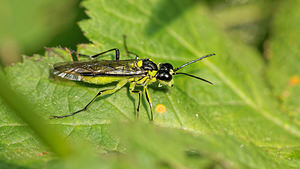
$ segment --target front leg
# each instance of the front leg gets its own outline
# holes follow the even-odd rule
[[[134,91],[136,83],[132,82],[130,85],[130,89],[129,87],[130,92],[139,94],[139,96],[138,99],[139,97],[137,108],[136,117],[138,120],[139,116],[139,111],[141,99],[141,91],[135,90]]]
[[[131,92],[140,94],[139,95],[139,96],[138,99],[139,97],[137,109],[136,118],[139,119],[139,110],[141,99],[141,91],[131,91]]]
[[[153,121],[153,117],[152,104],[151,97],[150,99],[149,93],[146,85],[144,88],[144,93],[146,97],[148,103],[149,103],[151,115],[150,117],[150,121]]]

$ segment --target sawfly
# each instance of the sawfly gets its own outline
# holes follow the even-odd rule
[[[150,107],[150,120],[153,121],[152,104],[147,87],[150,83],[158,82],[158,86],[166,85],[172,87],[173,85],[173,76],[181,74],[201,80],[210,84],[213,84],[209,81],[204,79],[187,73],[177,72],[184,67],[208,57],[216,54],[210,54],[188,62],[176,68],[175,69],[171,63],[162,63],[156,64],[150,59],[140,59],[136,53],[128,51],[126,40],[126,36],[124,36],[124,46],[127,56],[134,55],[136,59],[120,60],[120,53],[118,48],[115,48],[90,56],[71,51],[79,56],[85,56],[90,57],[91,61],[78,61],[58,63],[53,65],[53,75],[64,79],[75,81],[80,81],[93,84],[100,85],[108,84],[114,82],[118,82],[114,88],[99,91],[89,103],[83,108],[70,114],[59,116],[50,116],[50,118],[63,118],[71,116],[88,109],[88,108],[98,97],[114,93],[128,83],[130,84],[129,88],[129,92],[138,94],[138,103],[136,115],[138,119],[142,93],[145,97]],[[109,52],[115,52],[115,60],[94,60],[99,56],[101,56]],[[139,91],[136,88],[137,86],[141,86]]]

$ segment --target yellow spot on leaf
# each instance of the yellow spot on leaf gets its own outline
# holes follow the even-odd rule
[[[37,154],[39,155],[37,156],[43,156],[48,154],[48,152],[42,152]]]
[[[158,104],[155,108],[156,112],[160,113],[158,114],[163,114],[166,110],[166,106],[162,104]]]
[[[299,76],[294,75],[296,76],[292,76],[289,81],[289,84],[293,86],[294,85],[296,85],[300,83],[300,79]]]

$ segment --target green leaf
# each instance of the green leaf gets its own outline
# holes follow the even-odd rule
[[[300,69],[299,65],[300,51],[299,47],[300,43],[300,24],[299,20],[300,16],[299,12],[296,11],[300,9],[299,2],[290,1],[286,1],[281,3],[281,8],[278,12],[273,22],[272,27],[272,36],[269,47],[267,50],[267,56],[270,61],[268,71],[268,75],[270,83],[273,88],[273,92],[280,102],[280,107],[283,111],[291,116],[296,123],[300,124],[300,104],[298,97],[300,93],[300,87],[299,83],[300,75]]]
[[[265,65],[258,52],[251,48],[231,40],[218,27],[204,2],[166,0],[162,1],[154,0],[148,1],[134,0],[120,1],[88,0],[83,3],[91,19],[82,21],[80,25],[85,34],[93,44],[79,46],[79,52],[86,54],[93,54],[115,47],[123,49],[122,35],[126,34],[128,38],[128,46],[130,50],[139,54],[141,58],[151,58],[154,62],[161,63],[168,62],[177,67],[191,60],[210,53],[216,53],[217,55],[186,67],[181,71],[193,73],[211,81],[216,85],[209,85],[198,80],[184,76],[178,76],[174,77],[176,87],[159,89],[155,84],[150,86],[150,95],[153,102],[154,118],[154,125],[159,127],[130,126],[125,123],[118,123],[118,129],[111,131],[109,127],[114,118],[131,123],[135,120],[135,112],[137,100],[137,96],[129,93],[128,88],[124,88],[112,95],[98,99],[88,110],[70,118],[49,120],[49,123],[56,127],[70,143],[75,143],[84,138],[88,144],[94,146],[96,152],[111,151],[123,151],[127,148],[126,156],[119,161],[117,156],[108,157],[108,166],[118,168],[119,164],[124,164],[125,168],[129,168],[135,164],[142,166],[147,163],[149,168],[155,168],[157,163],[167,165],[158,165],[162,168],[184,168],[185,166],[206,168],[211,167],[224,168],[295,168],[299,163],[299,145],[300,129],[299,124],[290,119],[288,115],[277,109],[277,103],[263,77],[263,69]],[[68,53],[58,49],[48,50],[45,57],[37,56],[30,58],[24,58],[24,62],[5,69],[12,87],[21,93],[42,109],[40,115],[46,119],[51,115],[61,115],[74,112],[87,104],[96,94],[101,89],[114,87],[112,85],[98,86],[72,82],[54,80],[49,77],[49,71],[54,63],[66,61]],[[38,144],[38,139],[23,130],[25,126],[15,121],[11,111],[4,105],[0,103],[0,135],[4,136],[0,143],[0,156],[4,159],[13,159],[13,163],[27,165],[31,160],[37,163],[43,160],[47,161],[54,158],[46,156],[40,157],[38,153],[46,150]],[[143,100],[140,115],[140,121],[148,121],[147,114],[149,112],[147,103]],[[168,20],[168,10],[175,11],[182,11],[172,20]],[[166,112],[160,114],[154,110],[158,104],[163,104],[166,108]],[[171,4],[167,11],[160,10],[162,4]],[[187,152],[193,154],[195,149],[196,160],[183,153]],[[122,49],[121,59],[127,59]]]
[[[79,8],[76,8],[78,4],[78,0],[67,0],[63,1],[55,0],[46,0],[42,1],[30,0],[25,1],[11,0],[2,0],[0,3],[0,15],[1,25],[0,32],[0,55],[2,63],[8,65],[13,62],[20,61],[21,59],[20,55],[25,53],[30,54],[39,51],[40,54],[44,46],[57,43],[61,43],[63,37],[65,38],[64,43],[69,46],[73,45],[71,41],[77,40],[86,41],[80,36],[76,36],[73,34],[80,31],[75,25],[77,12]],[[66,32],[67,30],[71,33]],[[69,29],[73,27],[74,29]]]

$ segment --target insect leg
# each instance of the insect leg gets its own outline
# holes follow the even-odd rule
[[[153,117],[152,106],[152,102],[150,97],[149,94],[147,87],[144,87],[144,91],[146,98],[147,102],[149,103],[151,114],[150,120],[153,121]]]
[[[115,54],[116,60],[119,60],[119,54],[120,56],[119,52],[120,53],[118,48],[114,48],[109,50],[93,55],[89,56],[92,60],[93,59],[99,56],[109,52],[111,51],[115,51]]]
[[[131,83],[130,84],[130,89],[129,87],[130,92],[139,94],[138,106],[137,107],[136,117],[138,120],[139,116],[139,111],[141,99],[141,91],[135,90],[134,91],[136,84],[137,83],[133,82]]]
[[[126,39],[126,35],[123,35],[123,40],[125,51],[127,56],[129,56],[129,54],[132,54],[136,56],[135,60],[136,59],[139,59],[139,56],[135,53],[134,52],[130,52],[127,47]]]
[[[130,92],[137,93],[139,94],[139,96],[138,99],[139,97],[138,103],[136,117],[138,120],[139,116],[139,111],[141,99],[141,91],[138,91],[134,90]]]
[[[120,60],[119,59],[120,54],[118,53],[120,53],[118,48],[114,48],[100,53],[93,55],[89,55],[91,56],[87,55],[78,53],[75,51],[71,49],[67,48],[64,49],[66,49],[72,53],[77,54],[75,55],[89,57],[92,59],[93,59],[99,56],[109,52],[114,51],[116,52],[115,57],[116,55],[116,60]]]
[[[96,99],[97,98],[101,96],[114,93],[125,85],[128,81],[127,79],[125,80],[123,80],[118,83],[115,88],[111,89],[102,90],[98,92],[96,96],[83,108],[77,111],[70,114],[65,115],[61,116],[50,116],[51,119],[56,118],[63,118],[67,117],[72,116],[80,112],[87,110],[87,109]]]

